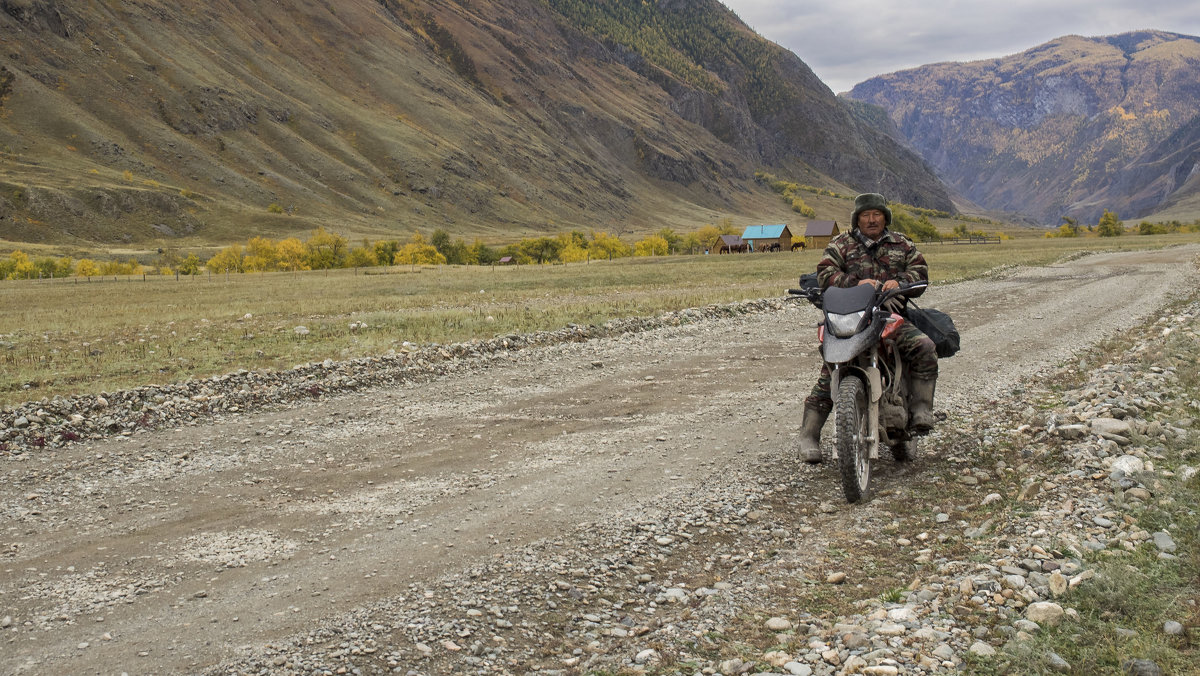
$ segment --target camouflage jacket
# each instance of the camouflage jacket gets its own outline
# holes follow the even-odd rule
[[[928,281],[928,267],[924,257],[918,250],[911,239],[899,232],[885,230],[879,240],[871,242],[856,228],[832,239],[824,251],[823,257],[817,264],[818,279],[822,290],[831,286],[850,287],[865,279],[875,279],[881,281],[895,280],[901,282]],[[911,295],[920,295],[924,289]]]

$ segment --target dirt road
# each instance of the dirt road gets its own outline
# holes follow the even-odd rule
[[[663,505],[711,505],[738,491],[738,482],[769,465],[802,477],[797,503],[841,500],[832,471],[796,462],[793,451],[802,401],[818,368],[813,338],[816,311],[799,303],[786,310],[521,352],[420,385],[366,391],[288,408],[5,459],[0,467],[0,557],[0,672],[40,674],[191,673],[275,653],[271,647],[360,613],[377,616],[371,644],[391,647],[394,662],[404,662],[418,626],[383,626],[379,609],[427,608],[436,594],[469,595],[466,585],[446,593],[447,581],[497,575],[493,563],[510,562],[513,581],[530,572],[519,569],[533,547],[554,550],[562,561],[530,561],[529,566],[563,566],[607,553],[579,550],[623,522],[651,531]],[[960,355],[942,363],[938,409],[974,410],[1027,375],[1154,313],[1178,291],[1194,285],[1197,247],[1096,255],[1045,268],[1010,270],[990,278],[930,289],[924,304],[951,312],[964,335]],[[833,533],[816,522],[821,539],[795,534],[792,547],[827,546]],[[515,621],[523,609],[478,601],[485,614]],[[556,635],[551,615],[542,615],[543,634]],[[902,477],[884,472],[881,487]]]

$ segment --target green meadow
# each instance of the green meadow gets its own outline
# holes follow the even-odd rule
[[[323,271],[184,276],[143,276],[0,281],[0,365],[0,405],[64,395],[97,393],[150,384],[162,384],[245,369],[286,369],[301,363],[385,354],[409,344],[452,343],[636,316],[650,316],[672,310],[784,295],[800,274],[814,269],[821,252],[647,257],[539,266],[401,266]],[[1045,265],[1082,252],[1155,248],[1199,241],[1197,233],[1103,238],[1015,238],[996,244],[923,244],[934,283],[952,283],[1013,265]]]

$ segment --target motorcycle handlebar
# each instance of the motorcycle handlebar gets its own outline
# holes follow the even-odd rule
[[[897,295],[904,294],[910,291],[914,290],[927,288],[930,284],[926,281],[916,281],[918,282],[902,283],[895,289],[888,294]]]
[[[916,282],[902,283],[895,289],[884,294],[883,301],[899,295],[905,295],[910,291],[927,288],[930,284],[926,281],[918,281]],[[812,298],[814,294],[819,297],[822,292],[819,288],[814,290],[789,288],[786,293],[792,296],[798,296],[808,298]]]

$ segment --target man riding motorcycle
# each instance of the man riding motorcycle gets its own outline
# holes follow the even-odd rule
[[[899,284],[928,280],[928,268],[924,257],[909,237],[889,229],[893,216],[883,196],[876,193],[864,193],[856,197],[851,230],[832,238],[817,266],[818,280],[822,289],[870,284],[887,291],[897,288]],[[910,322],[904,322],[894,345],[908,366],[910,375],[909,417],[908,432],[914,436],[927,434],[934,424],[933,400],[938,370],[937,354],[934,342]],[[831,395],[831,375],[828,366],[823,364],[819,377],[805,403],[802,424],[800,450],[807,462],[820,463],[822,458],[819,442],[821,429],[833,407]],[[914,292],[914,297],[924,292],[923,288]]]

